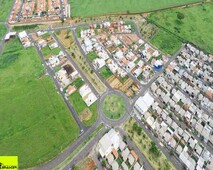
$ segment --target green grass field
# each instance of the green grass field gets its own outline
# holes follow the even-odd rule
[[[100,71],[100,75],[105,79],[106,79],[113,75],[113,74],[109,69],[109,68],[105,66],[101,68]]]
[[[193,43],[194,44],[207,52],[212,53],[213,53],[213,33],[212,35],[213,29],[212,23],[213,13],[213,3],[206,3],[206,4],[195,6],[182,9],[176,9],[168,10],[151,14],[148,18],[156,23],[156,24],[161,26],[175,34],[188,41]],[[177,17],[177,13],[181,13],[184,15],[184,19],[180,21]]]
[[[51,50],[47,45],[46,47],[42,48],[41,53],[42,51],[43,57],[44,55],[45,59],[47,59],[52,55],[58,55],[61,50],[59,47],[55,48]]]
[[[154,35],[150,42],[160,50],[163,52],[171,55],[178,51],[181,47],[181,42],[178,38],[178,37],[161,29],[161,30]]]
[[[0,42],[2,38],[5,34],[6,34],[7,30],[5,26],[6,25],[1,25],[0,23]]]
[[[73,107],[79,116],[80,115],[81,115],[83,111],[87,108],[89,108],[89,109],[92,113],[92,117],[88,120],[86,120],[82,121],[85,126],[91,126],[96,120],[98,116],[97,106],[97,102],[93,103],[90,107],[87,107],[86,103],[83,100],[79,92],[77,91],[75,92],[68,97]]]
[[[88,52],[87,56],[90,62],[93,62],[94,59],[98,58],[98,54],[97,56],[96,52],[93,51],[89,53]]]
[[[107,117],[110,119],[117,119],[121,118],[124,114],[126,110],[125,103],[122,97],[114,94],[111,94],[107,96],[106,97],[103,102],[102,105],[103,112],[106,116]]]
[[[82,78],[78,77],[80,78],[75,79],[71,84],[71,85],[76,87],[78,89],[82,86],[84,85],[84,80],[83,82]]]
[[[101,15],[119,13],[135,13],[142,12],[164,8],[174,6],[181,5],[194,2],[198,2],[202,0],[158,0],[156,3],[156,0],[70,0],[72,16],[75,17],[87,17]]]
[[[18,39],[13,39],[6,43],[5,44],[4,51],[0,58],[0,109],[1,124],[0,137],[0,151],[1,155],[19,155],[19,168],[25,168],[39,165],[53,158],[72,142],[79,136],[79,130],[77,125],[71,115],[61,96],[56,91],[53,81],[48,76],[43,75],[44,69],[40,60],[34,48],[23,49],[23,48]]]
[[[6,20],[9,16],[10,8],[11,10],[14,1],[10,0],[0,0],[0,21],[2,22],[6,21]]]

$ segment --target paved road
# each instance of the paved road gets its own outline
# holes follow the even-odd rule
[[[65,95],[63,91],[59,90],[61,89],[61,85],[58,82],[54,76],[54,73],[52,69],[51,71],[51,68],[47,66],[46,62],[43,56],[36,43],[32,38],[30,34],[29,36],[30,40],[34,43],[36,48],[37,52],[39,55],[45,67],[48,74],[50,75],[54,82],[56,86],[58,91],[61,95],[63,97],[64,101],[68,107],[71,113],[75,120],[78,125],[81,132],[81,133],[85,131],[87,129],[82,123],[79,119],[78,115],[74,109]]]
[[[86,59],[86,61],[90,67],[97,76],[103,83],[106,87],[107,86],[108,89],[112,89],[110,85],[108,83],[100,74],[94,67],[89,60],[87,56],[83,50],[78,40],[78,38],[75,31],[72,29],[71,29],[73,37],[74,37],[75,42],[84,58]]]
[[[84,157],[90,153],[92,149],[103,136],[106,130],[104,127],[92,140],[93,141],[90,141],[84,149],[70,162],[69,163],[66,167],[63,168],[63,170],[69,170],[69,168],[71,168],[84,158],[86,158]]]
[[[132,142],[126,133],[127,132],[125,132],[120,128],[118,128],[119,132],[122,137],[125,136],[126,136],[127,140],[127,143],[130,148],[134,148],[133,149],[136,153],[138,156],[140,161],[145,169],[146,170],[153,170],[153,169],[149,162],[144,156],[138,148],[134,143],[135,142]]]
[[[131,111],[130,102],[127,96],[122,93],[122,92],[116,90],[112,90],[110,91],[106,91],[100,98],[98,106],[98,112],[102,120],[105,124],[106,125],[109,127],[114,127],[119,126],[129,118],[130,116]],[[122,97],[126,105],[126,111],[125,113],[120,119],[116,120],[112,120],[106,117],[104,113],[103,114],[102,105],[103,101],[107,95],[109,95],[110,94],[115,94]]]
[[[86,77],[81,70],[74,61],[70,55],[66,50],[65,48],[53,33],[52,35],[55,40],[59,45],[59,46],[65,54],[66,54],[67,58],[75,68],[84,80],[89,86],[90,88],[97,97],[98,97],[100,96],[98,92],[97,91]]]

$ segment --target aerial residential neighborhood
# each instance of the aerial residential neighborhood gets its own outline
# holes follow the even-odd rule
[[[213,20],[213,2],[209,0],[162,0],[156,1],[132,0],[12,0],[0,0],[0,114],[1,118],[0,139],[0,169],[73,170],[213,170]]]

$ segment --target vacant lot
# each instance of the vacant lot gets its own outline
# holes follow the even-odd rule
[[[19,155],[19,164],[20,168],[25,168],[38,165],[53,158],[55,156],[76,139],[79,135],[78,127],[71,115],[67,107],[64,103],[61,97],[57,92],[51,79],[43,74],[44,69],[34,48],[23,49],[18,39],[9,41],[5,45],[4,51],[0,58],[0,114],[1,120],[0,143],[0,151],[1,155]]]
[[[205,4],[196,6],[182,9],[176,9],[168,10],[151,14],[148,18],[168,30],[186,40],[193,43],[206,51],[210,53],[213,53],[213,33],[212,35],[213,29],[212,25],[213,11],[213,3],[207,3]],[[182,14],[183,17],[179,20],[177,16],[178,13]]]
[[[7,17],[8,18],[10,10],[12,7],[14,1],[10,0],[0,0],[0,20],[1,22],[4,21],[2,22],[6,21]]]
[[[142,12],[164,8],[173,6],[187,4],[187,3],[198,2],[202,0],[158,0],[156,3],[156,0],[70,0],[71,4],[71,6],[72,16],[77,17],[87,17],[101,15],[119,13],[133,13]]]
[[[124,125],[124,129],[133,142],[134,142],[141,152],[149,162],[151,166],[155,169],[176,170],[175,169],[175,168],[168,160],[165,155],[161,152],[158,151],[160,150],[156,147],[155,146],[155,150],[150,151],[150,149],[152,145],[152,141],[149,137],[142,129],[134,119],[129,119]]]
[[[42,48],[42,50],[41,51],[45,59],[47,59],[52,55],[58,55],[61,50],[59,47],[58,49],[58,47],[51,50],[47,45],[46,47]]]
[[[178,38],[178,37],[161,29],[161,30],[154,35],[150,42],[160,50],[163,52],[171,55],[178,51],[181,47],[181,42]]]
[[[104,79],[108,79],[109,77],[113,75],[113,74],[108,67],[105,66],[100,69],[100,74]]]
[[[110,119],[118,119],[122,117],[126,110],[125,102],[122,97],[114,94],[111,94],[107,96],[104,100],[102,105],[103,109],[103,113]]]
[[[89,126],[93,125],[97,118],[98,117],[97,102],[93,103],[90,107],[87,107],[86,103],[83,100],[79,92],[77,91],[75,92],[69,96],[69,99],[73,107],[78,114],[80,118],[84,117],[82,121],[85,126]],[[87,114],[86,113],[88,109],[88,113],[92,114],[91,115]]]

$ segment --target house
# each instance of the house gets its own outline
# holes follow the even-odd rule
[[[6,41],[10,39],[10,37],[14,37],[16,34],[16,32],[10,32],[6,34],[4,40]]]
[[[121,154],[124,161],[126,161],[130,152],[128,148],[124,149],[126,150],[123,150]]]
[[[135,161],[133,156],[131,155],[133,154],[129,154],[128,157],[128,161],[131,166],[132,166]]]
[[[113,164],[112,162],[112,170],[118,170],[119,169],[119,165],[118,165],[117,161],[114,160]]]
[[[137,162],[136,162],[133,168],[133,170],[142,170],[143,169],[139,163]]]
[[[135,106],[134,106],[139,113],[143,115],[149,108],[154,102],[154,98],[148,93],[147,93],[142,97],[141,97],[136,101]]]
[[[107,155],[109,156],[105,157],[107,158],[107,163],[108,161],[109,165],[112,165],[113,161],[114,163],[114,158],[112,154],[111,153]]]
[[[69,96],[70,95],[77,89],[73,86],[69,85],[67,89],[66,88],[66,92]]]
[[[138,158],[138,157],[134,150],[131,150],[130,152],[133,157],[137,162]]]
[[[118,149],[120,141],[120,137],[118,132],[117,132],[113,129],[110,130],[110,131],[103,136],[100,140],[98,144],[98,149],[101,156],[104,157],[111,153],[114,147],[115,151],[116,150]]]
[[[121,162],[123,163],[121,165],[123,170],[129,170],[129,169],[125,162]]]
[[[114,155],[115,159],[117,159],[119,155],[118,154],[117,150],[114,148],[112,148],[112,154]]]
[[[97,102],[97,98],[94,93],[90,92],[87,96],[83,98],[83,99],[88,107],[92,105],[96,100]]]
[[[123,142],[123,140],[121,140],[119,144],[119,147],[122,152],[125,148],[126,146],[126,143]]]

